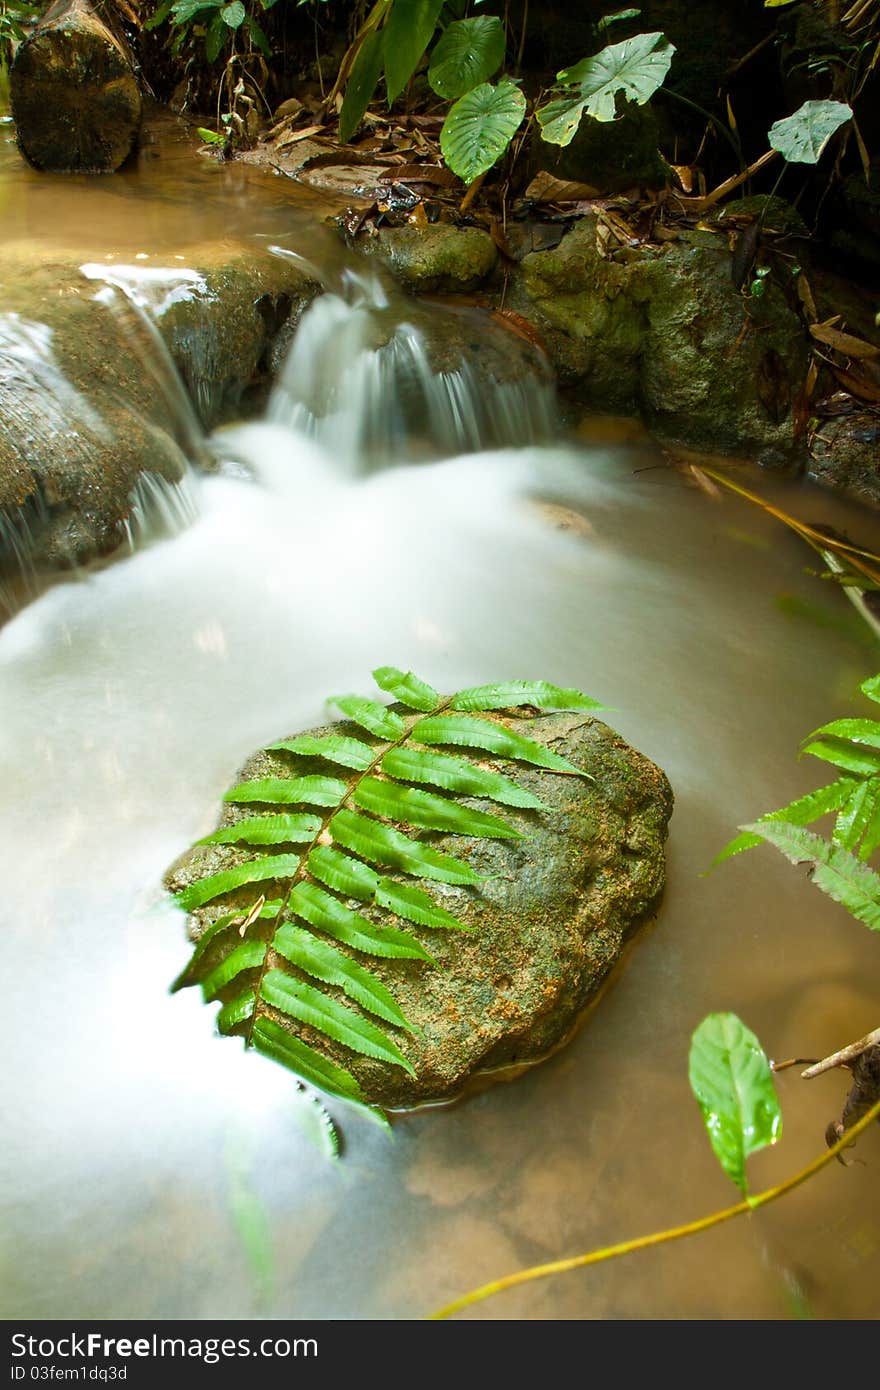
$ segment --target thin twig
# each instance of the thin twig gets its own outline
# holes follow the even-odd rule
[[[869,1046],[880,1044],[880,1028],[877,1028],[858,1041],[850,1044],[836,1052],[810,1066],[801,1074],[803,1079],[811,1079],[829,1070],[847,1064],[863,1053]]]

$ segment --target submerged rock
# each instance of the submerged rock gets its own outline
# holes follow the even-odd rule
[[[555,714],[531,719],[497,718],[505,726],[544,743],[590,773],[591,780],[516,765],[514,779],[548,804],[548,811],[517,810],[471,799],[465,804],[503,814],[524,834],[522,839],[494,840],[411,832],[442,852],[453,853],[490,879],[477,888],[424,883],[447,910],[472,929],[468,932],[413,929],[438,963],[358,957],[392,991],[415,1032],[388,1028],[415,1069],[414,1078],[397,1066],[358,1056],[289,1018],[284,1026],[353,1072],[368,1100],[393,1109],[454,1098],[476,1074],[536,1063],[565,1041],[617,960],[627,938],[657,905],[665,880],[664,846],[673,792],[663,772],[601,721],[582,715]],[[170,869],[165,884],[174,891],[250,856],[230,847],[213,845],[193,848]],[[283,753],[261,752],[244,765],[240,780],[291,775],[291,762]],[[225,895],[222,910],[247,909],[258,895],[253,886]],[[215,903],[191,915],[192,935],[197,938],[219,911]],[[296,775],[324,770],[319,762],[296,758]],[[511,775],[511,765],[481,755],[481,764]],[[343,723],[314,733],[363,732]],[[352,900],[348,905],[380,920],[378,912]],[[227,807],[222,823],[234,823],[239,814]]]

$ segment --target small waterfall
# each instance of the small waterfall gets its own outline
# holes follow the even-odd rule
[[[351,474],[388,464],[443,457],[486,449],[542,443],[552,438],[555,426],[555,401],[551,376],[540,356],[490,320],[434,308],[429,319],[421,306],[391,301],[377,278],[345,271],[338,286],[314,301],[302,318],[268,405],[269,421],[317,440],[331,455],[338,470]],[[417,319],[429,321],[431,332],[418,325]]]
[[[197,490],[197,481],[194,475],[186,475],[177,482],[171,482],[158,474],[142,473],[138,478],[130,495],[130,512],[124,524],[129,550],[134,553],[158,541],[171,538],[182,533],[196,520],[200,512]]]

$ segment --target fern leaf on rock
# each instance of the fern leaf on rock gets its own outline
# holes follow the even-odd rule
[[[387,666],[373,672],[378,689],[398,701],[397,709],[361,695],[343,695],[332,700],[358,732],[305,733],[268,744],[256,767],[263,774],[240,782],[225,794],[224,823],[190,851],[191,874],[175,900],[196,918],[200,932],[193,954],[172,988],[199,984],[206,999],[220,1000],[217,1028],[283,1064],[310,1085],[370,1109],[353,1074],[335,1058],[339,1050],[414,1072],[405,1048],[412,1029],[392,989],[365,960],[420,971],[439,968],[428,944],[414,934],[471,930],[436,894],[450,899],[478,892],[487,876],[465,858],[435,849],[432,835],[456,835],[469,842],[522,838],[524,831],[483,806],[489,802],[540,815],[547,809],[536,795],[496,769],[498,765],[524,763],[546,771],[589,778],[589,772],[507,726],[498,711],[519,708],[593,710],[602,707],[583,693],[542,682],[517,681],[471,688],[446,698],[415,674]],[[303,852],[249,855],[249,846],[300,845]],[[319,764],[327,761],[345,769],[345,776],[323,776]],[[254,895],[263,884],[277,886],[269,900]],[[320,1052],[320,1039],[337,1046],[332,1057]],[[456,756],[433,747],[446,744],[466,751]],[[237,809],[255,803],[255,815]]]

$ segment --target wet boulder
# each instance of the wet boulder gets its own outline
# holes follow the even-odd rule
[[[357,243],[358,249],[379,262],[408,290],[425,293],[443,292],[462,293],[475,289],[487,279],[497,263],[498,253],[490,235],[477,227],[456,227],[442,222],[422,228],[410,227],[385,227],[362,232]]]
[[[663,772],[601,721],[579,714],[555,714],[529,718],[492,717],[506,727],[539,742],[588,772],[590,779],[495,760],[480,754],[480,767],[502,771],[544,801],[547,810],[520,810],[466,797],[465,805],[505,815],[523,837],[499,840],[408,831],[442,853],[455,854],[487,879],[476,887],[422,883],[469,931],[414,929],[436,963],[359,957],[394,995],[414,1031],[388,1028],[415,1071],[358,1055],[282,1014],[276,1016],[286,1029],[354,1073],[367,1100],[388,1108],[406,1108],[455,1097],[477,1076],[535,1064],[565,1042],[618,959],[627,939],[656,907],[665,882],[664,846],[673,792]],[[239,848],[217,844],[193,848],[169,870],[165,884],[174,892],[251,856]],[[221,912],[247,911],[259,891],[274,892],[271,884],[238,889],[192,913],[189,926],[196,939]],[[292,776],[291,760],[282,752],[260,752],[241,769],[240,780]],[[320,762],[297,757],[296,776],[323,770]],[[351,899],[347,904],[378,923],[389,918]],[[313,733],[364,733],[341,723]],[[224,811],[223,824],[235,822],[250,807]]]

